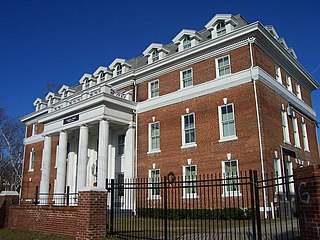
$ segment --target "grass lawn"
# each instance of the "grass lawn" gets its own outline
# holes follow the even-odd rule
[[[16,239],[23,240],[73,240],[76,238],[68,237],[63,237],[45,234],[36,232],[26,231],[17,230],[7,229],[0,229],[0,240],[18,240]]]

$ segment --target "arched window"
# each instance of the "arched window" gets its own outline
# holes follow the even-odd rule
[[[191,38],[188,36],[184,38],[183,43],[183,49],[186,49],[191,47]]]
[[[159,59],[159,52],[157,49],[153,51],[152,56],[152,62],[158,61]]]
[[[226,34],[226,31],[225,22],[223,21],[221,22],[217,25],[217,36],[220,36]]]
[[[122,65],[118,64],[116,68],[116,74],[117,76],[121,74],[122,74]]]

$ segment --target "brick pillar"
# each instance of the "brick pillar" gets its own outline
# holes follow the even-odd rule
[[[8,225],[9,213],[9,209],[11,205],[18,205],[19,201],[19,194],[15,191],[2,191],[0,194],[0,229],[2,228],[6,228]]]
[[[297,212],[299,219],[300,231],[301,235],[301,239],[307,240],[312,239],[320,239],[320,176],[320,165],[314,165],[294,170],[295,189],[297,196]]]
[[[79,190],[78,209],[78,229],[76,239],[79,240],[91,239],[94,240],[103,239],[106,235],[106,204],[107,192],[104,188],[90,187],[85,187],[81,190]]]

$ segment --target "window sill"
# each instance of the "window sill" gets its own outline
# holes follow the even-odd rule
[[[291,142],[284,140],[284,143],[290,145],[291,145]]]
[[[302,149],[301,146],[296,146],[295,144],[295,148]]]
[[[29,173],[33,173],[34,171],[34,169],[29,169],[28,171]]]
[[[185,200],[192,199],[197,199],[200,197],[196,194],[192,194],[194,195],[188,195],[181,197]]]
[[[155,200],[161,200],[161,197],[159,196],[155,196],[153,197],[149,197],[146,199],[152,201]]]
[[[155,96],[153,97],[148,97],[148,101],[149,100],[155,99],[161,97],[159,96]]]
[[[161,152],[160,148],[159,150],[151,150],[146,153],[148,154],[152,154],[161,153]]]
[[[310,150],[308,149],[304,149],[305,152],[310,153]]]
[[[243,195],[241,193],[237,192],[233,193],[224,193],[220,196],[223,197],[240,197]]]
[[[229,74],[220,75],[222,76],[217,76],[216,79],[227,77],[231,75],[233,73],[227,73]]]
[[[191,143],[189,144],[185,144],[181,146],[181,150],[182,149],[188,148],[197,147],[197,144],[195,143]]]
[[[224,142],[229,141],[238,140],[238,137],[237,136],[233,136],[231,137],[227,137],[219,139],[218,143],[219,142]]]

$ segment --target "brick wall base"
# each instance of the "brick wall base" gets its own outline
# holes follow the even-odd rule
[[[297,211],[299,218],[300,231],[301,235],[301,239],[307,240],[316,239],[320,239],[320,165],[312,165],[304,168],[296,169],[294,173],[295,185],[295,190],[297,194]]]

